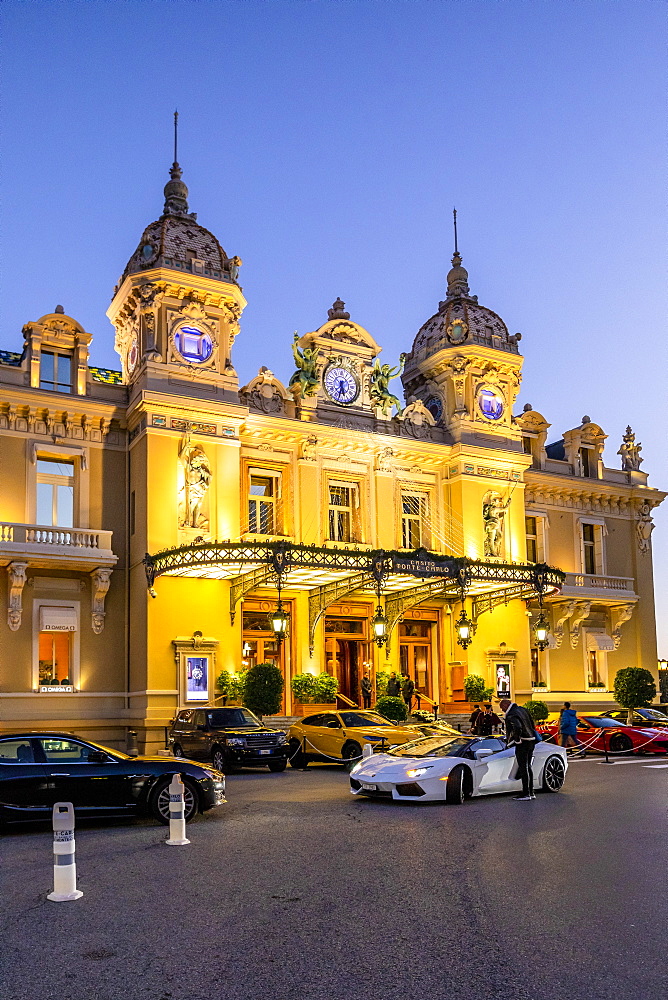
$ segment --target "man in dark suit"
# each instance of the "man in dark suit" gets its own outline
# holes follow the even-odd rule
[[[522,782],[522,795],[514,796],[515,800],[524,801],[535,800],[533,789],[533,775],[531,765],[531,760],[538,738],[531,716],[527,710],[506,698],[501,700],[500,707],[505,715],[506,743],[509,747],[514,746],[519,775]]]

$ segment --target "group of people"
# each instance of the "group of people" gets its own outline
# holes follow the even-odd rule
[[[500,708],[504,715],[506,743],[508,747],[514,746],[518,770],[518,775],[522,783],[522,794],[513,797],[519,801],[529,801],[536,798],[533,788],[533,774],[531,764],[535,745],[543,739],[537,732],[532,718],[527,709],[504,697],[500,702]],[[580,746],[580,754],[585,755],[581,745],[577,738],[577,713],[571,707],[571,702],[565,702],[560,712],[559,723],[559,739],[561,747]],[[477,703],[470,717],[471,733],[478,736],[489,736],[502,725],[501,720],[493,711],[491,704],[484,704],[484,712]]]
[[[406,675],[401,674],[399,678],[393,670],[390,674],[386,691],[388,696],[404,698],[403,699],[407,706],[409,714],[411,713],[415,688],[414,681]]]

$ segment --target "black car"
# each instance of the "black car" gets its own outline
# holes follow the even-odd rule
[[[663,728],[668,727],[668,716],[662,712],[654,708],[636,708],[632,714],[632,725],[647,728]],[[627,724],[628,710],[626,709],[603,713],[608,717],[612,718],[624,724]]]
[[[230,771],[240,767],[268,766],[271,771],[282,771],[286,769],[289,753],[286,734],[281,730],[265,727],[248,709],[240,707],[188,709],[179,712],[169,733],[169,744],[175,756],[211,761],[218,771]]]
[[[0,735],[0,821],[50,818],[54,802],[72,802],[78,816],[121,813],[152,814],[160,823],[169,823],[169,784],[175,771],[180,773],[184,784],[185,817],[187,822],[197,814],[224,803],[225,780],[222,774],[189,761],[175,761],[167,757],[130,757],[122,752],[83,740],[73,734],[58,732],[26,732]]]

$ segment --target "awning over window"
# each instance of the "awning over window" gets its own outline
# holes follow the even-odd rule
[[[50,632],[59,631],[77,631],[77,620],[76,609],[73,607],[62,607],[40,606],[40,631],[46,631]]]
[[[601,651],[613,651],[615,647],[612,637],[602,630],[586,630],[586,644],[587,650],[592,651],[598,650]]]

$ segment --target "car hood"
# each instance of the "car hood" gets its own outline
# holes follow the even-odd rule
[[[275,735],[284,731],[277,729],[263,727],[262,728],[252,727],[247,728],[241,727],[224,728],[218,727],[212,727],[209,731],[213,733],[219,733],[228,736],[269,735]]]
[[[386,754],[377,754],[367,760],[363,761],[360,766],[353,769],[350,776],[358,780],[380,781],[413,780],[405,774],[409,770],[424,767],[433,769],[431,776],[438,776],[448,772],[456,764],[460,762],[458,758],[429,757],[431,758],[394,757]]]

